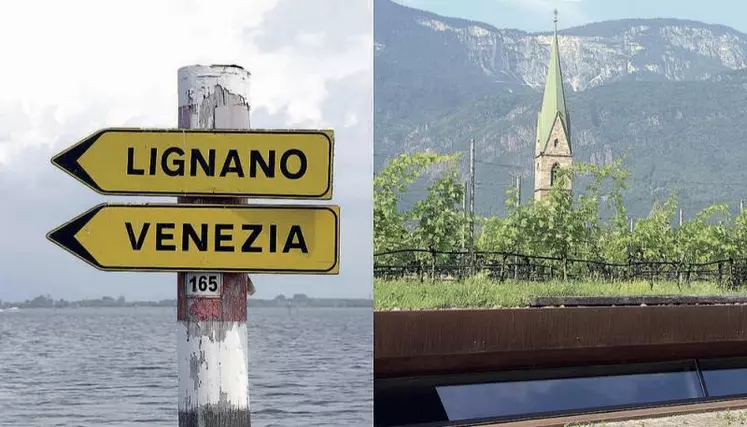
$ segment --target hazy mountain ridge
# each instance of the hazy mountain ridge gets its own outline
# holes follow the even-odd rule
[[[622,79],[649,80],[704,80],[719,72],[747,68],[747,35],[727,27],[685,20],[667,19],[630,19],[589,24],[559,31],[559,41],[565,80],[576,92]],[[381,6],[381,14],[402,14],[410,17],[409,25],[418,25],[429,29],[435,38],[442,38],[447,44],[459,43],[465,51],[471,65],[493,81],[518,82],[538,89],[544,84],[552,32],[530,33],[518,30],[498,29],[486,24],[459,19],[453,19],[397,5],[386,0],[378,0],[376,6],[389,3],[389,7]],[[385,55],[392,42],[377,34],[378,56]],[[389,28],[393,34],[402,31],[396,25],[408,25],[407,21],[386,19],[380,29],[389,23],[395,24]],[[396,43],[408,44],[409,40],[397,38]]]
[[[673,191],[679,191],[688,217],[707,204],[719,201],[734,203],[747,195],[747,152],[743,151],[747,113],[747,35],[727,27],[673,19],[634,19],[590,24],[558,32],[576,159],[601,163],[627,152],[633,174],[627,196],[633,215],[646,215],[654,199],[661,200]],[[397,153],[433,148],[443,152],[466,151],[469,138],[476,138],[478,165],[478,211],[496,213],[502,210],[503,186],[511,181],[509,175],[518,172],[523,178],[523,199],[530,197],[532,178],[532,152],[537,115],[549,57],[550,34],[498,29],[482,23],[444,17],[400,6],[388,0],[375,0],[375,137],[376,169]]]

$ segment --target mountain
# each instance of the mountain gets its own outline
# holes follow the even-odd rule
[[[674,19],[632,19],[596,23],[558,31],[568,107],[573,123],[572,136],[575,160],[600,164],[624,154],[632,173],[625,201],[633,216],[646,216],[655,200],[662,200],[676,190],[687,218],[713,202],[729,202],[734,206],[747,195],[747,95],[747,35],[727,27]],[[374,0],[375,71],[375,170],[398,153],[432,149],[442,152],[467,151],[470,137],[476,139],[478,188],[476,202],[478,213],[501,214],[505,184],[513,182],[511,175],[521,174],[523,201],[531,198],[533,141],[549,55],[551,32],[532,33],[511,29],[499,29],[484,23],[446,17],[406,7],[387,0]]]

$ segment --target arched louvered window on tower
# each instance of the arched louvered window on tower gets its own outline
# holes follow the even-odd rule
[[[550,185],[553,186],[557,180],[558,176],[557,175],[559,171],[560,166],[558,163],[554,163],[551,169],[550,176]]]

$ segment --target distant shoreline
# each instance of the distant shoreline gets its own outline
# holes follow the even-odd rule
[[[126,301],[122,296],[117,299],[106,297],[98,299],[87,299],[75,301],[69,301],[62,299],[55,300],[48,296],[40,296],[23,302],[6,302],[0,301],[0,309],[5,310],[15,308],[22,309],[45,308],[80,308],[84,307],[101,308],[144,307],[176,307],[176,299],[171,299],[156,301]],[[274,307],[278,308],[289,307],[350,308],[374,308],[374,299],[336,298],[312,298],[302,294],[297,294],[290,298],[280,295],[272,299],[247,298],[247,307]]]

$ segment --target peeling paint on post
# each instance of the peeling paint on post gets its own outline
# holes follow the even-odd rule
[[[248,278],[246,274],[223,274],[220,297],[205,297],[187,295],[185,288],[186,273],[178,273],[177,343],[179,384],[179,427],[250,427],[250,415],[248,387],[247,298]],[[236,65],[195,65],[179,68],[178,73],[178,88],[179,97],[178,128],[223,129],[246,129],[250,128],[249,72]],[[202,198],[180,197],[178,203],[246,204],[246,198]]]

